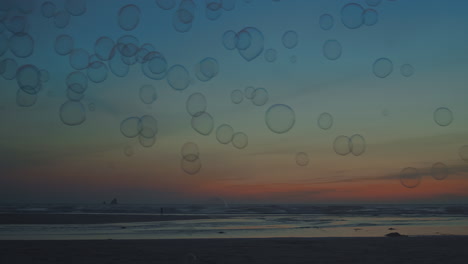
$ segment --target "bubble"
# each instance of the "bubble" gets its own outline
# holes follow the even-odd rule
[[[254,87],[250,86],[249,86],[245,88],[244,91],[245,97],[248,99],[252,99],[254,97],[254,93],[255,91]]]
[[[113,56],[113,58],[108,61],[108,64],[111,71],[114,75],[120,77],[124,77],[128,74],[129,70],[129,65],[123,62],[122,58],[121,60],[121,55],[116,55],[118,56]]]
[[[152,138],[157,134],[158,130],[157,120],[152,116],[148,115],[145,115],[140,118],[140,126],[139,126],[141,129],[139,135],[145,138]]]
[[[451,124],[453,120],[453,115],[450,109],[449,109],[445,107],[438,107],[434,112],[433,117],[435,122],[440,126],[447,126]]]
[[[449,171],[447,166],[444,163],[438,162],[432,165],[431,174],[434,179],[439,180],[443,180],[447,178],[448,176]]]
[[[68,12],[64,11],[59,11],[55,13],[54,18],[54,24],[57,28],[62,29],[68,26],[70,19],[70,15]]]
[[[319,21],[320,28],[323,30],[330,30],[334,25],[334,21],[333,16],[332,16],[329,14],[324,14],[320,16]]]
[[[16,33],[10,37],[9,42],[9,47],[11,51],[16,57],[23,58],[29,57],[33,52],[34,46],[34,41],[31,36],[25,33]]]
[[[182,170],[188,174],[193,175],[197,174],[201,169],[202,165],[200,159],[197,159],[193,161],[190,161],[185,159],[181,159],[181,166]]]
[[[175,7],[176,3],[176,0],[156,0],[156,5],[157,3],[158,7],[164,10],[169,10]]]
[[[102,62],[100,61],[96,61],[91,63],[87,69],[87,74],[89,79],[95,83],[100,83],[106,80],[108,73],[108,69],[106,65]]]
[[[49,18],[53,17],[56,11],[56,7],[55,4],[49,1],[45,2],[41,5],[41,12],[44,17]]]
[[[291,30],[285,32],[282,37],[282,42],[285,47],[289,49],[291,49],[297,46],[298,42],[298,35],[295,31]]]
[[[373,65],[373,71],[375,75],[376,76],[380,78],[384,78],[391,74],[391,73],[393,70],[393,63],[387,58],[380,58],[376,60]]]
[[[190,79],[188,71],[186,70],[184,66],[180,65],[174,65],[168,70],[167,74],[166,79],[168,83],[173,89],[178,90],[182,90],[186,89],[189,85],[190,83]]]
[[[320,115],[318,119],[317,123],[320,128],[324,130],[327,130],[331,128],[333,124],[333,116],[330,114],[326,112],[325,112],[321,114]]]
[[[32,106],[36,103],[37,99],[37,94],[32,94],[24,92],[23,89],[18,89],[16,95],[16,104],[21,107],[28,107]]]
[[[214,122],[212,116],[206,112],[203,113],[199,115],[193,116],[192,115],[191,125],[193,129],[202,135],[206,135],[205,136],[209,135],[212,131],[214,126]]]
[[[74,47],[74,42],[72,37],[71,36],[62,34],[62,35],[57,36],[54,47],[56,52],[60,55],[66,55],[72,52],[72,51]]]
[[[84,93],[79,93],[74,91],[76,90],[80,90],[79,85],[75,84],[72,85],[66,89],[66,97],[71,101],[81,101],[84,97]],[[77,88],[74,88],[74,86],[77,86]]]
[[[265,121],[267,126],[271,131],[279,134],[288,132],[295,124],[295,112],[289,106],[282,104],[276,104],[271,106],[266,112],[265,117]]]
[[[141,64],[142,66],[142,70],[145,75],[146,76],[151,79],[156,80],[160,80],[166,77],[166,71],[158,74],[153,72],[154,69],[155,71],[155,68],[150,69],[150,65],[149,61],[150,61],[154,58],[161,57],[162,55],[158,52],[150,52],[145,56],[144,61],[145,62]]]
[[[225,124],[223,124],[219,126],[216,131],[216,137],[219,143],[220,142],[222,144],[227,144],[231,142],[233,138],[234,132],[233,128],[229,125]]]
[[[122,134],[126,137],[131,138],[133,138],[139,135],[142,129],[140,118],[136,117],[129,117],[121,122],[120,125],[120,130]]]
[[[421,181],[421,177],[419,173],[416,168],[410,167],[406,167],[408,168],[404,168],[400,173],[400,181],[403,186],[409,188],[413,188],[417,187],[420,183]]]
[[[271,49],[267,49],[264,54],[265,60],[268,62],[274,62],[276,60],[277,56],[277,51],[275,49],[269,48]]]
[[[323,53],[326,58],[330,60],[335,60],[339,58],[341,56],[342,50],[341,44],[336,40],[328,40],[324,43],[323,48]]]
[[[222,12],[222,7],[221,0],[207,0],[208,3],[206,4],[205,13],[205,14],[208,19],[213,21],[217,19],[221,16]]]
[[[88,110],[92,112],[95,111],[95,104],[93,103],[89,103],[88,106]]]
[[[43,83],[48,82],[50,78],[49,72],[47,70],[43,69],[42,68],[39,72],[40,76],[40,81]]]
[[[14,16],[4,22],[5,25],[8,30],[13,33],[17,33],[24,32],[26,28],[28,25],[28,23],[25,17],[21,16]]]
[[[401,74],[405,77],[409,77],[413,75],[414,73],[414,69],[412,65],[408,64],[405,64],[401,66],[400,69]]]
[[[4,35],[6,34],[0,33],[0,56],[3,56],[5,54],[9,47],[9,42],[6,36]]]
[[[247,61],[251,61],[257,57],[263,52],[264,46],[264,38],[262,33],[257,29],[253,27],[248,27],[243,29],[243,31],[247,32],[250,36],[250,45],[245,49],[238,49],[239,52],[242,57]]]
[[[86,11],[86,0],[67,0],[65,4],[65,10],[70,14],[74,16],[78,16],[83,15]]]
[[[63,123],[70,126],[80,125],[81,124],[85,121],[86,117],[85,113],[85,109],[81,102],[73,101],[68,101],[61,105],[60,110],[60,118]]]
[[[372,9],[366,9],[363,13],[363,20],[365,25],[370,26],[375,25],[378,21],[378,14],[376,10]]]
[[[204,59],[200,62],[200,70],[202,74],[206,77],[210,79],[216,76],[218,76],[217,75],[219,71],[219,66],[217,60],[213,58],[209,57]]]
[[[335,153],[336,153],[343,156],[349,154],[351,150],[351,139],[346,136],[342,135],[337,137],[336,137],[334,141],[333,146]]]
[[[200,155],[198,147],[194,142],[186,142],[181,148],[181,153],[182,159],[189,161],[194,161],[198,159],[199,159],[199,155]]]
[[[25,92],[31,94],[37,94],[40,90],[41,86],[40,75],[39,69],[36,66],[28,64],[22,66],[17,69],[16,78],[19,88],[23,90]]]
[[[468,162],[468,145],[464,145],[459,148],[459,155],[461,159],[467,162]]]
[[[89,55],[87,51],[83,49],[75,49],[70,53],[69,58],[70,64],[74,69],[79,70],[85,69],[88,67],[89,63]]]
[[[147,148],[151,147],[155,144],[156,138],[154,137],[149,137],[151,138],[144,137],[141,135],[138,137],[140,145]]]
[[[236,37],[237,41],[236,44],[236,48],[240,50],[244,50],[248,48],[251,45],[252,41],[252,37],[249,32],[245,30],[241,30],[241,31],[237,33]]]
[[[18,66],[16,61],[12,59],[8,58],[6,59],[4,59],[1,63],[1,68],[4,69],[2,74],[5,79],[9,80],[13,80],[16,76]]]
[[[358,156],[364,153],[366,149],[366,143],[364,137],[359,134],[354,134],[356,135],[351,136],[349,143],[350,148],[351,152],[354,156]]]
[[[128,145],[124,147],[124,155],[128,157],[133,156],[134,154],[134,148],[132,146]]]
[[[82,93],[87,89],[88,85],[88,81],[87,77],[84,73],[79,71],[76,71],[69,74],[66,79],[66,83],[67,87],[77,93]]]
[[[230,30],[228,30],[223,34],[223,38],[222,39],[223,45],[226,49],[231,50],[235,49],[237,46],[238,39],[237,35],[234,31]]]
[[[363,11],[364,11],[361,5],[353,3],[347,3],[341,10],[341,20],[344,26],[345,26],[350,29],[355,29],[360,27],[363,23]]]
[[[167,62],[163,55],[162,54],[155,52],[157,53],[152,53],[155,55],[148,58],[147,62],[148,64],[148,68],[152,73],[157,74],[161,74],[166,72],[167,68]]]
[[[309,158],[307,153],[302,152],[298,152],[296,155],[295,160],[296,158],[296,164],[299,166],[304,166],[308,165],[309,161]]]
[[[155,88],[151,85],[143,85],[142,87],[141,85],[139,92],[139,96],[141,101],[146,104],[150,104],[154,102],[157,98],[157,96]]]
[[[246,134],[242,132],[238,132],[234,134],[232,138],[232,144],[235,148],[240,149],[244,149],[248,144],[248,138]]]
[[[257,106],[262,106],[267,103],[269,97],[268,94],[267,90],[263,88],[258,88],[254,90],[254,91],[252,99],[253,104]]]
[[[183,9],[178,9],[173,15],[172,22],[174,29],[178,32],[182,33],[187,32],[191,29],[192,25],[193,15],[191,12],[186,9],[181,8]]]
[[[367,0],[365,1],[367,5],[372,6],[374,7],[379,5],[380,4],[382,0]]]
[[[94,47],[95,55],[101,60],[106,61],[111,59],[115,54],[114,48],[115,44],[113,40],[108,37],[104,36],[103,36],[96,40]]]
[[[243,94],[241,90],[236,89],[231,92],[231,100],[234,104],[238,104],[242,102],[243,100],[244,95]]]
[[[131,31],[132,30],[139,24],[140,18],[140,9],[136,6],[132,4],[130,4],[123,7],[119,10],[118,17],[118,23],[121,28],[127,31]]]
[[[235,8],[236,0],[222,0],[222,8],[227,11],[230,11],[234,9]]]

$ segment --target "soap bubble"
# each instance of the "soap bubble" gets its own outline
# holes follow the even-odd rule
[[[20,88],[25,92],[31,94],[35,94],[39,92],[41,87],[40,74],[39,70],[36,66],[28,64],[22,66],[17,69],[16,78],[19,88]]]
[[[160,80],[166,77],[166,71],[165,71],[161,73],[154,73],[153,71],[157,70],[157,69],[153,67],[156,65],[148,62],[163,56],[158,52],[150,52],[144,57],[143,61],[144,61],[141,65],[144,75],[151,79],[156,80]]]
[[[57,28],[62,29],[68,26],[70,19],[70,15],[68,12],[64,11],[60,11],[54,14],[54,23]]]
[[[409,77],[413,75],[414,73],[414,69],[412,65],[408,64],[405,64],[401,66],[400,69],[401,74],[405,77]]]
[[[129,70],[129,65],[123,62],[121,55],[115,55],[117,56],[113,56],[113,58],[108,61],[108,64],[111,71],[114,75],[120,77],[124,77],[128,74]]]
[[[142,87],[141,85],[139,92],[139,96],[142,102],[146,104],[150,104],[154,102],[157,98],[157,94],[155,88],[151,85],[143,85]]]
[[[309,158],[307,153],[302,152],[298,152],[296,155],[295,160],[296,158],[296,164],[300,166],[304,166],[308,165],[309,161]]]
[[[148,148],[154,145],[156,140],[157,139],[153,136],[154,137],[145,137],[141,135],[140,134],[138,138],[141,146]]]
[[[188,10],[183,8],[179,8],[173,15],[172,22],[172,24],[175,30],[181,33],[187,32],[191,29],[194,16],[192,12]]]
[[[349,154],[351,151],[351,139],[346,136],[342,135],[337,137],[336,137],[334,141],[333,146],[335,153],[336,153],[343,156]]]
[[[148,64],[148,68],[152,73],[157,74],[161,74],[166,72],[167,68],[167,62],[165,58],[161,53],[156,52],[151,54],[153,55],[146,58],[146,63]]]
[[[295,123],[295,112],[289,106],[282,104],[276,104],[271,106],[266,112],[265,117],[265,121],[267,126],[272,132],[279,133],[285,133],[289,131],[293,127]]]
[[[241,90],[236,89],[231,92],[231,100],[234,104],[238,104],[242,102],[243,100],[244,95],[243,94]]]
[[[206,77],[210,79],[216,76],[218,76],[217,75],[219,71],[219,66],[217,60],[209,57],[204,59],[200,62],[200,70],[202,74]]]
[[[373,71],[375,75],[376,76],[380,78],[384,78],[388,76],[393,70],[393,63],[387,58],[380,58],[376,60],[373,65]]]
[[[65,10],[70,14],[74,16],[78,16],[83,15],[86,11],[86,0],[67,0],[65,4]]]
[[[80,49],[75,49],[70,53],[69,58],[70,64],[74,69],[79,70],[85,69],[88,67],[89,63],[89,55],[87,51],[79,48]]]
[[[108,73],[108,69],[106,65],[102,62],[100,61],[96,61],[91,63],[87,69],[87,74],[89,79],[95,83],[100,83],[106,80]]]
[[[88,81],[87,76],[83,73],[79,71],[76,71],[69,74],[66,79],[66,84],[68,88],[78,93],[82,93],[87,89],[88,85]]]
[[[126,137],[131,138],[135,137],[139,135],[142,129],[140,118],[136,117],[129,117],[121,122],[120,125],[120,130],[122,134]]]
[[[420,184],[421,180],[421,176],[417,170],[417,169],[410,167],[406,167],[408,168],[404,168],[400,173],[400,181],[403,186],[407,188],[414,188],[418,186]]]
[[[140,18],[140,10],[136,5],[130,4],[123,7],[119,10],[118,17],[118,23],[121,28],[127,31],[131,31],[132,30],[139,24]]]
[[[181,166],[182,170],[188,174],[193,175],[198,173],[201,169],[202,165],[200,159],[197,159],[193,161],[190,161],[185,159],[181,159]]]
[[[21,107],[28,107],[32,106],[36,103],[37,99],[37,94],[31,94],[26,92],[25,93],[23,89],[18,89],[16,95],[16,104]]]
[[[234,134],[234,130],[233,129],[230,125],[224,124],[223,124],[219,126],[216,131],[216,137],[218,141],[222,144],[226,144],[231,142]]]
[[[468,145],[464,145],[459,148],[459,155],[461,159],[467,162],[468,162]]]
[[[152,138],[157,134],[158,130],[157,120],[152,116],[148,115],[145,115],[140,118],[139,128],[141,129],[139,135],[145,138]]]
[[[268,62],[274,62],[276,60],[277,56],[277,51],[274,49],[270,49],[272,48],[268,49],[267,49],[264,54],[265,60]]]
[[[333,116],[330,114],[326,112],[325,112],[321,114],[320,115],[318,119],[317,123],[320,128],[324,130],[327,130],[331,128],[333,124]]]
[[[248,99],[252,99],[254,96],[255,88],[251,86],[249,86],[245,88],[244,91],[245,97]]]
[[[269,98],[267,90],[263,88],[258,88],[254,90],[254,91],[252,99],[253,104],[257,106],[263,106],[267,102]]]
[[[354,3],[347,3],[341,10],[341,20],[343,24],[344,25],[348,28],[351,29],[355,29],[360,27],[363,23],[363,11],[364,11],[361,5]]]
[[[208,19],[213,21],[217,19],[221,16],[222,12],[222,7],[221,0],[206,0],[205,14]]]
[[[233,133],[232,144],[233,146],[238,149],[244,149],[248,144],[248,138],[246,134],[242,132],[238,132],[234,134]]]
[[[246,30],[240,30],[236,35],[236,48],[239,50],[244,50],[248,48],[251,45],[252,41],[252,37],[248,31]]]
[[[363,20],[365,25],[370,26],[375,25],[378,21],[378,14],[376,10],[372,9],[366,9],[363,13]]]
[[[289,49],[291,49],[297,46],[298,42],[298,35],[295,31],[291,30],[285,32],[282,37],[282,42],[285,47]]]
[[[164,10],[169,10],[175,7],[176,3],[176,0],[156,0],[156,5],[157,3],[158,7]]]
[[[207,107],[207,104],[206,99],[204,95],[200,93],[194,93],[187,99],[186,104],[186,109],[188,113],[192,116],[198,116],[204,113]]]
[[[78,87],[80,86],[76,84],[74,84],[70,86],[66,89],[66,97],[71,101],[81,101],[84,97],[84,93],[81,93],[75,91],[81,89],[79,88],[74,88],[75,86]]]
[[[55,51],[60,55],[66,55],[72,52],[72,51],[74,47],[74,42],[72,37],[71,36],[62,34],[62,35],[57,36],[55,43]]]
[[[323,53],[326,58],[330,60],[335,60],[339,58],[341,56],[342,50],[341,44],[336,40],[328,40],[324,43],[323,48]]]
[[[56,11],[56,7],[55,4],[49,1],[45,2],[41,5],[41,13],[44,17],[49,18],[53,17]]]
[[[60,110],[60,118],[63,123],[70,126],[80,125],[81,124],[85,121],[86,117],[85,113],[85,109],[81,102],[73,101],[68,101],[61,105]]]
[[[252,27],[248,27],[241,30],[248,33],[250,37],[250,44],[247,48],[243,49],[238,49],[239,52],[242,57],[247,61],[251,61],[257,57],[261,54],[264,48],[264,39],[263,34],[257,29]]]
[[[115,42],[111,39],[109,37],[103,36],[96,40],[94,47],[95,55],[101,60],[106,61],[112,58],[115,54],[114,45],[115,47]]]
[[[433,165],[431,169],[431,174],[434,179],[439,180],[443,180],[447,178],[449,173],[448,167],[443,163],[439,162],[438,162],[434,164]]]
[[[34,48],[34,41],[30,35],[25,33],[16,33],[10,37],[9,42],[9,47],[11,51],[16,57],[23,58],[29,57],[33,52]]]
[[[191,125],[193,129],[202,135],[206,135],[205,136],[209,135],[212,131],[214,126],[214,122],[212,116],[206,112],[203,113],[195,116],[192,116]]]
[[[435,122],[440,126],[447,126],[451,124],[453,120],[453,115],[450,109],[449,109],[445,107],[440,107],[434,111],[433,117]]]
[[[234,31],[230,30],[228,30],[223,34],[223,38],[222,41],[223,45],[226,49],[231,50],[235,49],[237,46],[238,39],[237,35]]]
[[[354,134],[356,135],[351,136],[349,144],[350,146],[351,153],[356,156],[358,156],[364,153],[366,149],[366,143],[364,137],[358,134]]]
[[[330,30],[334,25],[334,21],[333,17],[329,14],[324,14],[320,16],[319,21],[320,28],[323,30]]]
[[[180,65],[174,65],[168,70],[167,74],[166,79],[168,83],[173,89],[178,90],[182,90],[186,89],[189,85],[190,83],[190,79],[188,71],[186,70],[184,66]]]
[[[181,148],[181,155],[184,160],[190,161],[194,161],[198,159],[199,159],[199,155],[200,155],[198,147],[194,142],[186,142]]]

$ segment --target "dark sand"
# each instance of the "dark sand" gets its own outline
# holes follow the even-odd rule
[[[183,220],[198,219],[203,219],[210,218],[210,216],[196,215],[143,215],[137,214],[133,215],[125,214],[51,214],[25,213],[23,214],[0,214],[0,224],[4,225],[7,224],[16,224],[14,225],[23,224],[93,224],[116,223],[142,222],[161,221]]]
[[[293,238],[263,239],[196,239],[174,240],[104,240],[82,241],[0,241],[0,263],[10,264],[23,263],[73,263],[86,264],[97,263],[101,264],[110,263],[177,263],[181,264],[192,263],[200,263],[212,264],[217,263],[232,264],[259,263],[272,264],[283,263],[287,264],[298,263],[310,264],[321,263],[370,263],[375,264],[390,263],[394,264],[405,263],[420,263],[424,264],[437,263],[468,263],[468,237],[440,237],[358,238],[315,238],[297,239]]]

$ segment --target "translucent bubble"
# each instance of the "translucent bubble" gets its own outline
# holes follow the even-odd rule
[[[122,134],[126,137],[131,138],[133,138],[139,135],[142,129],[140,118],[136,117],[129,117],[121,122],[120,125],[120,130]]]
[[[209,57],[204,59],[200,62],[200,70],[203,75],[210,79],[216,76],[218,76],[217,75],[219,71],[219,66],[217,60]]]
[[[238,104],[242,102],[244,97],[244,96],[241,90],[236,89],[231,92],[231,100],[234,104]]]
[[[181,153],[182,159],[189,161],[194,161],[198,159],[200,154],[199,151],[197,144],[196,144],[192,142],[186,142],[181,148]]]
[[[328,40],[324,43],[323,48],[323,53],[326,58],[330,60],[335,60],[339,58],[341,56],[342,50],[341,44],[336,40]]]
[[[244,50],[248,48],[251,45],[252,41],[252,37],[248,31],[246,30],[242,30],[236,34],[236,38],[237,40],[236,44],[236,48],[240,50]]]
[[[248,99],[252,99],[254,96],[255,88],[251,86],[249,86],[245,88],[244,91],[245,97]]]
[[[96,108],[94,103],[89,103],[88,106],[88,110],[92,112],[95,111]]]
[[[74,84],[70,86],[66,89],[66,97],[71,101],[81,101],[84,97],[84,93],[80,93],[74,91],[76,91],[82,88],[78,86],[80,85]],[[73,87],[77,86],[76,87],[76,88]]]
[[[87,51],[83,49],[75,49],[70,53],[69,58],[70,64],[74,69],[79,70],[85,69],[88,67],[89,63],[89,55]]]
[[[141,135],[138,137],[140,145],[147,148],[151,147],[155,144],[156,138],[157,137],[149,137],[151,138],[144,137]]]
[[[230,30],[227,30],[223,35],[223,45],[226,49],[231,50],[235,49],[237,45],[238,39],[237,35],[234,31]]]
[[[232,144],[235,148],[240,149],[244,149],[248,144],[248,138],[246,134],[242,132],[238,132],[234,134],[232,138]]]
[[[63,35],[60,35],[56,38],[55,45],[54,47],[56,52],[60,55],[66,55],[72,52],[72,51],[74,47],[74,42],[72,37],[71,36],[62,34]]]
[[[182,8],[183,9],[179,9],[173,14],[172,23],[175,30],[181,33],[188,32],[191,28],[192,27],[193,13],[187,10]]]
[[[448,167],[443,163],[439,162],[438,162],[434,164],[433,165],[431,169],[431,174],[434,179],[439,180],[443,180],[447,178],[449,173]]]
[[[207,105],[206,99],[204,95],[200,93],[195,93],[191,95],[190,95],[186,102],[186,109],[188,113],[192,116],[196,116],[200,115],[206,111]]]
[[[191,125],[193,129],[202,135],[209,135],[212,131],[214,126],[214,122],[212,116],[206,112],[205,112],[199,115],[193,116],[192,115]]]
[[[160,80],[166,77],[166,71],[161,73],[154,73],[155,68],[150,69],[150,65],[149,61],[150,61],[154,58],[161,57],[162,55],[158,52],[150,52],[145,56],[144,61],[145,62],[141,64],[142,70],[145,76],[146,76],[151,79],[156,80]]]
[[[222,8],[227,11],[230,11],[234,9],[235,8],[236,0],[222,0]]]
[[[55,13],[54,18],[54,24],[57,28],[62,29],[68,26],[70,19],[70,15],[68,12],[64,11],[59,11]]]
[[[366,9],[363,13],[363,20],[365,25],[370,26],[375,25],[378,21],[378,14],[376,10],[372,9]]]
[[[5,34],[1,33],[0,34],[0,56],[3,56],[5,54],[9,47],[9,41]]]
[[[417,170],[417,169],[410,167],[406,167],[408,168],[404,168],[400,173],[400,181],[403,186],[409,188],[414,188],[418,186],[420,184],[421,180],[421,176]]]
[[[405,64],[400,67],[400,71],[403,76],[408,77],[412,76],[414,73],[414,69],[412,65],[408,64]]]
[[[47,70],[43,69],[42,68],[39,72],[40,76],[40,81],[43,83],[48,82],[50,78],[49,72]]]
[[[114,48],[115,44],[113,40],[108,37],[104,36],[96,40],[94,47],[95,55],[101,60],[106,61],[111,59],[115,54],[115,52]]]
[[[459,148],[459,155],[461,159],[467,162],[468,162],[468,145],[464,145]]]
[[[134,148],[132,146],[128,145],[124,147],[124,155],[128,157],[133,156],[134,154]]]
[[[257,57],[263,52],[264,46],[264,38],[262,33],[257,29],[253,27],[248,27],[243,29],[243,31],[247,31],[250,36],[250,45],[245,49],[238,49],[239,52],[242,57],[247,61],[251,61]]]
[[[367,5],[372,6],[374,7],[379,5],[380,4],[382,0],[367,0],[365,1]]]
[[[95,83],[100,83],[106,80],[108,73],[108,69],[106,65],[102,62],[100,61],[96,61],[91,63],[87,69],[87,74],[89,79]]]
[[[453,120],[453,115],[450,109],[449,109],[445,107],[438,107],[434,112],[433,117],[435,122],[440,126],[447,126],[451,124]]]
[[[16,104],[21,107],[28,107],[32,106],[36,103],[37,99],[37,94],[32,94],[24,92],[22,89],[18,89],[16,95]]]
[[[39,70],[36,66],[28,64],[22,66],[17,69],[16,78],[19,88],[23,90],[25,92],[31,94],[35,94],[39,92],[41,87],[40,74]]]
[[[298,35],[295,31],[291,30],[285,32],[282,37],[282,42],[285,47],[289,49],[291,49],[297,46],[298,42]]]
[[[142,87],[141,85],[139,92],[139,96],[141,101],[146,104],[150,104],[154,102],[157,98],[157,96],[155,88],[151,85],[143,85]]]
[[[333,17],[329,14],[324,14],[320,16],[319,21],[320,28],[323,30],[330,30],[334,25],[334,21]]]
[[[78,16],[83,15],[86,11],[86,0],[67,0],[65,4],[65,10],[70,14],[74,16]]]
[[[184,66],[180,65],[174,65],[168,70],[167,74],[166,79],[168,83],[173,89],[178,90],[182,90],[186,89],[189,85],[190,83],[190,79],[188,71],[186,70]]]
[[[82,93],[87,89],[88,85],[88,81],[87,77],[84,73],[79,71],[76,71],[69,74],[66,79],[66,83],[67,87],[75,92],[80,93]]]
[[[277,51],[274,49],[270,49],[272,48],[268,49],[267,49],[264,54],[265,60],[268,62],[274,62],[276,60],[277,56]]]
[[[70,126],[80,125],[81,124],[85,121],[86,117],[85,113],[85,109],[81,102],[73,101],[68,101],[61,105],[60,110],[60,118],[63,123]]]
[[[295,160],[296,160],[296,164],[300,166],[304,166],[308,165],[309,161],[309,158],[307,153],[302,152],[298,152],[296,155]]]
[[[351,151],[351,139],[346,136],[342,135],[337,137],[336,137],[334,141],[333,146],[335,153],[336,153],[343,156],[349,154]]]
[[[341,10],[341,20],[344,26],[345,25],[347,28],[351,29],[355,29],[360,27],[363,23],[363,12],[364,10],[361,5],[354,3],[347,3]]]
[[[331,128],[333,124],[333,116],[330,114],[326,112],[325,112],[321,114],[320,115],[318,119],[317,123],[320,128],[324,130],[327,130]]]
[[[208,3],[206,5],[205,12],[206,18],[213,21],[218,19],[221,16],[222,12],[222,7],[221,0],[207,0]]]
[[[267,90],[263,88],[258,88],[254,90],[254,91],[252,99],[253,104],[257,106],[262,106],[267,103],[269,97],[268,94]]]
[[[11,51],[16,57],[23,58],[28,57],[33,53],[34,45],[34,41],[31,36],[25,33],[16,33],[10,37],[9,42],[9,47]]]
[[[293,127],[295,123],[295,113],[293,109],[286,105],[282,104],[276,104],[271,106],[266,112],[265,117],[265,121],[267,126],[272,132],[279,133],[285,133],[289,131]]]
[[[350,146],[351,153],[356,156],[358,156],[364,153],[366,149],[366,142],[363,136],[359,135],[360,134],[356,134],[352,136],[351,136],[349,144]]]
[[[195,76],[196,76],[198,80],[205,82],[209,81],[211,79],[207,77],[201,72],[200,65],[200,63],[197,63],[194,67]]]
[[[181,166],[182,170],[188,174],[193,175],[197,174],[201,169],[202,165],[200,159],[197,159],[193,161],[190,161],[185,159],[181,159]]]
[[[391,74],[391,73],[393,70],[393,65],[392,61],[387,58],[380,58],[376,60],[373,65],[373,71],[375,75],[376,76],[380,78],[384,78]]]
[[[156,5],[157,3],[158,7],[164,10],[169,10],[175,7],[176,3],[176,0],[156,0]]]
[[[123,62],[122,58],[121,60],[121,55],[115,55],[117,56],[113,56],[113,58],[108,61],[108,64],[111,71],[114,75],[120,77],[124,77],[128,74],[129,70],[129,65]]]
[[[140,118],[140,127],[139,125],[140,129],[141,127],[140,136],[147,138],[152,138],[157,134],[158,130],[157,120],[152,116],[148,115],[145,115]]]
[[[49,1],[45,2],[41,5],[41,12],[44,17],[49,18],[53,17],[56,11],[56,7],[55,4]]]
[[[140,9],[136,6],[132,4],[130,4],[123,7],[119,10],[118,17],[118,23],[121,28],[127,31],[133,30],[139,23],[140,19]]]
[[[3,70],[3,77],[8,80],[13,80],[16,76],[18,66],[16,61],[12,59],[8,58],[6,59],[4,59],[1,63],[1,67]]]
[[[216,131],[216,137],[219,143],[220,142],[222,144],[227,144],[231,142],[233,138],[234,132],[233,128],[229,125],[225,124],[223,124],[219,126]]]
[[[166,72],[167,68],[167,62],[163,55],[159,53],[154,53],[155,56],[151,56],[147,61],[148,65],[148,68],[152,73],[157,74],[161,74]]]
[[[24,32],[28,25],[28,23],[26,19],[26,17],[20,16],[14,16],[5,21],[4,23],[6,27],[9,31],[13,33],[17,33]]]

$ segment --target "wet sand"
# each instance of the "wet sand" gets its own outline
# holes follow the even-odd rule
[[[264,239],[211,239],[135,240],[41,241],[0,241],[0,263],[97,263],[101,264],[106,263],[177,263],[181,264],[190,263],[204,263],[208,264],[221,263],[226,264],[230,263],[275,264],[283,263],[287,264],[300,263],[314,264],[319,263],[422,263],[426,264],[435,263],[455,263],[466,264],[468,257],[468,237],[462,236],[439,236],[441,237],[353,238],[286,238]]]

